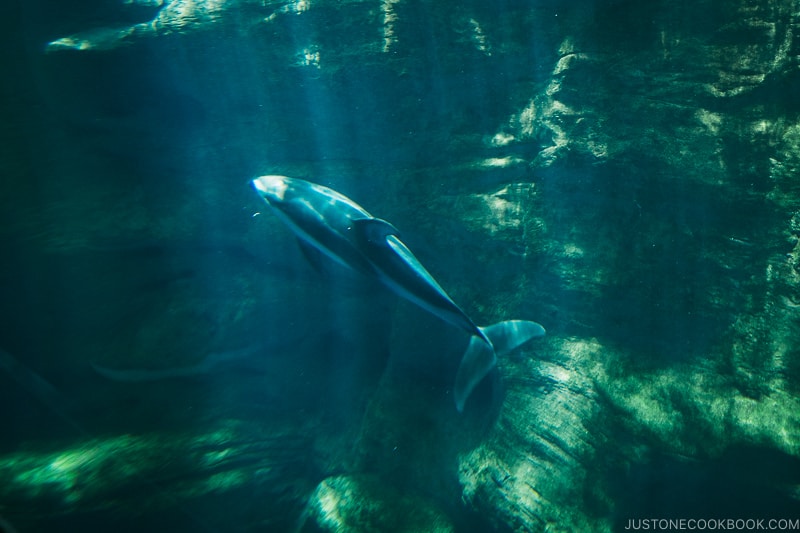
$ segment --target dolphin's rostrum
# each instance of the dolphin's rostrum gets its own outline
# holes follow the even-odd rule
[[[376,218],[347,197],[326,187],[303,180],[282,176],[269,175],[256,178],[252,183],[257,192],[273,209],[276,215],[291,228],[306,248],[312,247],[336,262],[362,274],[376,278],[393,291],[447,322],[467,332],[472,337],[456,374],[454,398],[457,409],[461,412],[471,392],[496,364],[496,355],[503,355],[531,339],[545,334],[544,328],[535,322],[516,320],[505,321],[483,328],[477,326],[453,301],[401,240],[395,227],[386,221]]]

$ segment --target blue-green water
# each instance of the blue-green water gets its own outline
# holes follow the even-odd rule
[[[0,421],[0,528],[21,531],[623,531],[647,520],[787,520],[779,530],[800,529],[800,215],[799,10],[793,0],[666,2],[606,0],[510,2],[181,0],[60,2],[14,2],[2,10],[3,64],[0,140]],[[283,174],[330,186],[397,227],[406,243],[457,304],[480,326],[510,319],[537,320],[548,334],[501,359],[458,414],[453,402],[454,377],[468,339],[463,332],[337,264],[312,264],[248,182],[261,174]]]

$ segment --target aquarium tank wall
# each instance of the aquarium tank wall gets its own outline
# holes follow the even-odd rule
[[[494,0],[26,0],[3,4],[0,161],[0,531],[364,532],[610,532],[636,530],[800,530],[800,4],[794,0]]]

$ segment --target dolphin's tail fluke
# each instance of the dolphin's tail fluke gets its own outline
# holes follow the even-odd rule
[[[462,412],[467,399],[477,385],[491,370],[495,366],[497,356],[503,356],[530,340],[545,335],[545,329],[537,323],[531,321],[517,320],[509,320],[479,329],[491,342],[491,346],[482,338],[476,335],[472,336],[463,357],[457,373],[454,389],[454,398],[457,410]]]

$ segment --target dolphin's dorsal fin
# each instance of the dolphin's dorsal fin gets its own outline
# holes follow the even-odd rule
[[[379,244],[385,241],[386,237],[390,235],[394,235],[399,237],[399,231],[390,223],[384,220],[377,218],[365,218],[352,221],[353,227],[356,231],[359,237],[366,242],[373,244]]]

